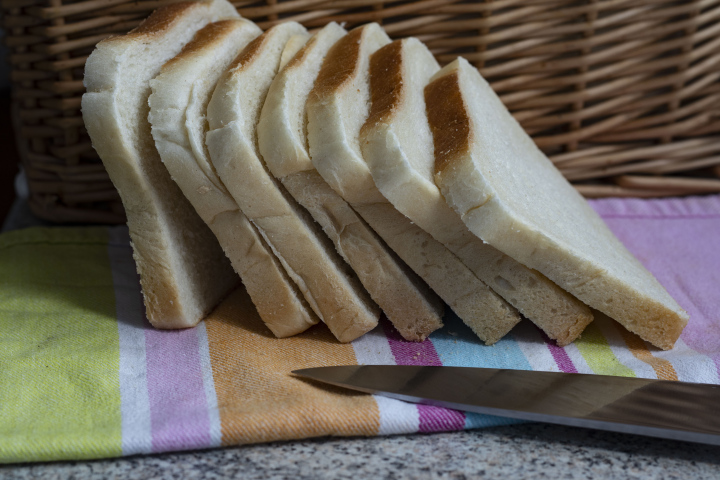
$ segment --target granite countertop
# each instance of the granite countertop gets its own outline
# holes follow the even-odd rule
[[[93,479],[118,478],[175,478],[314,479],[373,478],[405,479],[426,478],[457,479],[483,478],[584,479],[591,478],[715,479],[720,477],[720,447],[711,446],[541,424],[524,424],[472,431],[372,438],[326,438],[225,448],[205,451],[174,453],[85,462],[62,462],[0,466],[0,477],[5,479],[56,478]]]
[[[642,478],[693,479],[720,478],[720,447],[542,424],[528,423],[473,431],[370,438],[324,438],[234,447],[213,450],[140,456],[95,461],[0,465],[0,479],[57,478],[91,479],[120,478],[215,478],[234,477],[246,479],[365,478],[437,478],[458,479],[487,477],[520,478]],[[32,216],[24,202],[16,201],[2,231],[44,224]]]

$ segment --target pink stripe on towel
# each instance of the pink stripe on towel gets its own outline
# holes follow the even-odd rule
[[[397,365],[441,366],[442,364],[435,348],[430,340],[426,340],[422,342],[410,342],[403,339],[395,328],[388,322],[384,322],[383,325],[386,336]]]
[[[717,289],[720,284],[720,251],[717,247],[720,236],[720,195],[660,200],[614,199],[590,202],[592,206],[603,216],[609,227],[625,245],[658,280],[668,292],[689,314],[690,320],[681,337],[690,348],[711,358],[715,365],[715,376],[699,379],[693,374],[695,380],[715,384],[720,377],[720,335],[716,335],[720,328],[720,296]]]
[[[196,328],[173,331],[164,331],[148,328],[145,333],[147,364],[147,380],[151,414],[151,424],[153,452],[211,447],[210,422],[208,411],[208,404],[203,386],[203,379]]]
[[[418,431],[423,433],[443,431],[451,431],[464,429],[465,423],[465,413],[458,411],[424,405],[417,405],[419,414],[419,426]]]
[[[443,366],[434,346],[429,339],[422,342],[409,342],[404,340],[389,322],[384,322],[384,328],[386,336],[397,365]],[[465,414],[458,411],[424,405],[417,405],[419,417],[418,432],[425,432],[449,431],[463,429],[465,424]]]
[[[564,348],[560,347],[541,330],[538,328],[539,331],[559,369],[563,372],[570,373],[579,373]]]

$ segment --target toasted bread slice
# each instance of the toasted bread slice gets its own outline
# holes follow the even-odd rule
[[[292,277],[315,312],[341,342],[349,342],[377,326],[380,312],[347,264],[339,257],[332,244],[306,212],[285,191],[281,184],[270,174],[257,148],[256,125],[268,90],[278,70],[283,50],[289,40],[305,32],[303,27],[292,21],[272,28],[249,45],[219,82],[207,111],[210,129],[207,135],[207,143],[212,160],[220,176],[243,211],[259,230]]]
[[[257,308],[259,315],[277,337],[284,337],[300,333],[318,321],[301,294],[260,234],[245,216],[214,170],[205,145],[206,108],[217,82],[231,63],[246,46],[262,32],[254,23],[241,19],[232,19],[209,24],[198,32],[194,38],[179,54],[164,65],[160,73],[151,83],[153,92],[149,98],[152,133],[164,164],[185,195],[216,236]]]
[[[352,267],[371,296],[379,305],[404,338],[408,340],[420,341],[442,324],[443,304],[422,281],[400,261],[340,196],[331,189],[315,170],[307,151],[305,103],[319,71],[324,57],[333,44],[347,33],[343,28],[331,22],[311,38],[298,54],[294,55],[294,46],[289,44],[282,54],[289,62],[276,76],[268,92],[257,129],[259,149],[268,167],[293,197],[310,212],[333,242],[337,250]]]
[[[425,112],[424,89],[429,80],[440,68],[429,50],[416,38],[406,38],[387,45],[373,54],[370,67],[371,107],[369,116],[360,133],[360,145],[376,185],[384,196],[402,213],[449,249],[484,282],[562,346],[576,339],[593,318],[589,308],[553,283],[541,274],[524,266],[481,240],[469,231],[458,215],[447,205],[433,179],[434,162],[433,139]]]
[[[378,190],[361,152],[359,141],[360,128],[366,121],[369,111],[369,56],[391,41],[377,24],[370,24],[355,29],[336,43],[328,53],[307,103],[308,124],[307,128],[311,160],[323,179],[354,208],[393,250],[487,343],[494,343],[520,320],[518,312],[490,289],[451,252],[429,234],[398,212]],[[492,330],[485,327],[493,324],[499,328]]]
[[[157,74],[164,63],[175,56],[200,28],[223,17],[239,17],[233,6],[224,0],[175,3],[159,9],[139,26],[128,34],[107,39],[99,43],[86,62],[84,82],[87,90],[82,99],[83,118],[92,142],[121,197],[127,216],[134,257],[140,277],[147,315],[153,326],[160,328],[185,328],[197,324],[239,281],[212,232],[203,222],[165,169],[156,150],[147,118],[151,79]]]
[[[447,201],[461,217],[470,230],[483,240],[529,267],[537,270],[590,306],[606,314],[657,347],[671,349],[687,322],[688,316],[659,283],[609,230],[602,220],[539,149],[507,110],[488,84],[466,60],[459,58],[435,74],[425,91],[428,116],[434,137],[435,155],[435,180]]]

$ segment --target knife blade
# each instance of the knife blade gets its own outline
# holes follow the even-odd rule
[[[720,386],[716,385],[597,375],[467,367],[374,365],[370,366],[336,366],[304,369],[291,372],[301,377],[345,388],[410,402],[512,418],[716,445],[720,445]]]

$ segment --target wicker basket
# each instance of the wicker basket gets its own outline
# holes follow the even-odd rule
[[[454,0],[389,1],[365,0],[267,0],[235,3],[240,13],[265,28],[283,20],[294,19],[313,29],[333,20],[346,23],[346,28],[372,21],[381,22],[392,37],[416,36],[425,41],[443,65],[461,54],[477,65],[521,123],[566,176],[587,196],[657,196],[720,192],[720,0],[672,1],[622,0],[573,1],[535,0],[458,1]],[[96,43],[106,37],[128,31],[166,0],[0,0],[11,55],[15,129],[31,192],[30,204],[38,216],[60,222],[123,223],[122,204],[89,142],[80,113],[84,62]]]

